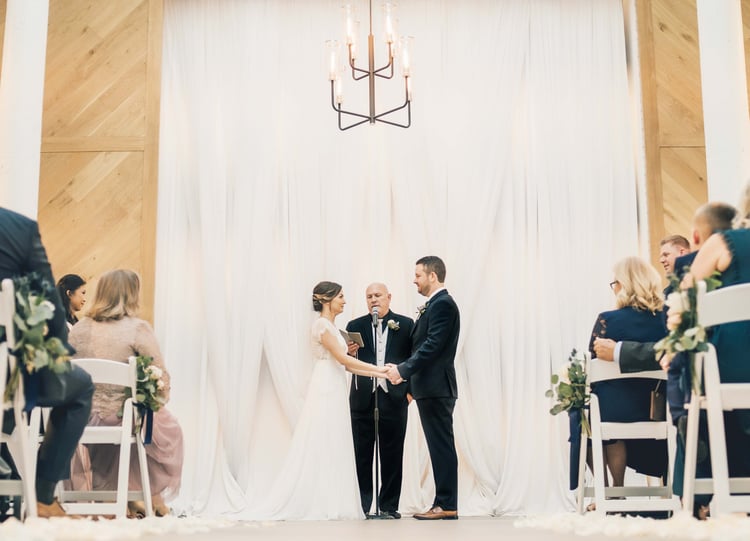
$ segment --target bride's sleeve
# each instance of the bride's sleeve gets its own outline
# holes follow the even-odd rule
[[[311,331],[311,335],[313,339],[317,342],[321,342],[321,339],[324,332],[329,329],[324,319],[320,318],[313,323]]]

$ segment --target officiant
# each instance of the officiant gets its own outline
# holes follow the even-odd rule
[[[350,396],[350,407],[357,473],[362,506],[365,514],[370,513],[373,499],[373,463],[375,447],[375,425],[374,412],[376,397],[379,413],[378,431],[381,479],[379,498],[379,510],[393,518],[401,518],[398,509],[402,482],[404,441],[407,423],[407,409],[410,399],[406,382],[394,385],[384,379],[377,380],[367,377],[354,375],[351,383]],[[411,355],[411,333],[414,320],[390,311],[391,294],[383,283],[373,283],[366,288],[368,314],[350,321],[345,329],[349,332],[357,332],[361,334],[364,346],[360,347],[354,342],[348,343],[349,353],[363,361],[381,366],[387,363],[400,363]],[[372,324],[377,320],[377,327]]]

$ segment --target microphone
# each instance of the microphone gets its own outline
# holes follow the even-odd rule
[[[373,327],[377,325],[377,323],[379,313],[379,309],[376,305],[375,307],[373,307],[371,314]]]

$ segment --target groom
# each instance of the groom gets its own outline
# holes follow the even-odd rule
[[[435,499],[430,510],[413,516],[419,520],[457,519],[457,488],[458,464],[453,431],[453,412],[457,396],[456,375],[454,365],[460,326],[459,310],[444,286],[446,271],[444,262],[437,256],[426,256],[416,262],[414,283],[419,293],[428,298],[424,306],[420,308],[412,335],[412,355],[405,361],[397,365],[389,365],[388,379],[394,384],[410,379],[410,388],[417,405],[431,460],[436,490]]]

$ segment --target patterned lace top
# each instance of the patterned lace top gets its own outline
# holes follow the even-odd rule
[[[162,368],[168,397],[170,377],[164,366],[163,359],[153,330],[148,322],[134,317],[125,317],[119,320],[96,321],[86,317],[75,324],[69,333],[69,342],[76,350],[75,358],[98,358],[126,362],[130,356],[144,355],[153,357],[155,365]],[[121,386],[97,384],[93,400],[92,414],[97,413],[103,417],[117,413],[125,399],[124,390]]]

